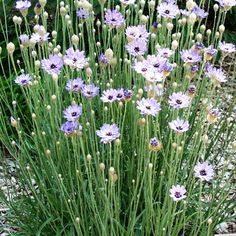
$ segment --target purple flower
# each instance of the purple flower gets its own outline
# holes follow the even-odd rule
[[[212,180],[214,175],[214,171],[211,165],[210,165],[206,162],[202,162],[204,163],[198,163],[194,168],[194,173],[195,177],[199,178],[202,181],[208,181]]]
[[[189,63],[189,64],[193,63],[197,63],[197,62],[201,61],[201,56],[196,52],[191,49],[189,50],[182,50],[181,53],[181,58],[185,63]]]
[[[201,42],[197,42],[193,45],[193,49],[191,50],[193,50],[197,52],[198,52],[205,48],[204,44]]]
[[[102,53],[101,53],[98,60],[99,60],[99,62],[105,65],[109,63],[109,59]]]
[[[199,66],[197,65],[191,65],[190,69],[191,71],[191,73],[195,73],[199,71]]]
[[[187,94],[190,98],[191,97],[195,96],[196,92],[197,89],[195,85],[192,84],[191,86],[190,84],[187,90]]]
[[[63,65],[63,61],[62,58],[57,55],[49,55],[49,59],[43,59],[41,62],[43,70],[45,70],[48,74],[52,75],[56,74],[56,75],[60,73],[62,69]]]
[[[31,36],[31,39],[36,43],[40,43],[38,44],[48,41],[49,37],[49,33],[44,33],[46,34],[40,35],[40,34],[36,32],[37,33],[33,33]]]
[[[16,9],[21,10],[19,11],[26,10],[31,6],[31,2],[27,0],[20,0],[16,1]]]
[[[204,9],[199,8],[201,7],[195,6],[192,10],[193,14],[194,12],[198,18],[203,19],[207,17],[208,15],[208,13],[204,11]]]
[[[120,12],[116,10],[112,10],[108,9],[106,12],[105,17],[105,23],[109,26],[113,28],[118,28],[122,26],[123,24],[124,26],[125,21],[123,16]]]
[[[60,129],[63,133],[64,131],[64,134],[68,136],[73,135],[78,133],[78,131],[82,131],[82,126],[80,125],[75,121],[67,121],[61,125]]]
[[[139,40],[147,41],[149,36],[149,33],[148,33],[145,25],[140,25],[136,26],[131,26],[127,27],[126,31],[125,32],[129,42]]]
[[[217,122],[219,117],[220,117],[220,113],[219,109],[215,108],[214,109],[210,109],[207,115],[207,119],[210,124],[216,123]]]
[[[189,122],[178,118],[177,119],[172,121],[173,122],[169,122],[169,124],[170,128],[176,132],[176,133],[180,134],[185,132],[189,130]]]
[[[220,42],[219,44],[219,48],[223,53],[227,54],[234,53],[236,50],[236,48],[234,44],[224,42]]]
[[[224,10],[228,11],[230,9],[234,6],[236,6],[236,0],[216,0]]]
[[[115,101],[117,101],[117,90],[110,88],[112,89],[109,89],[105,91],[103,91],[102,95],[101,100],[106,103],[111,103]]]
[[[142,100],[138,101],[137,102],[137,107],[140,111],[142,115],[149,115],[156,116],[160,110],[161,110],[160,105],[154,98],[149,98],[151,99],[147,98],[148,99],[142,98]]]
[[[165,3],[161,3],[157,8],[157,10],[158,14],[162,16],[167,18],[174,19],[177,15],[179,13],[179,9],[177,5],[175,4],[168,3],[164,2]]]
[[[133,96],[133,92],[131,90],[125,89],[124,90],[124,99],[125,101],[129,101],[132,97]]]
[[[145,41],[141,40],[136,40],[131,42],[126,45],[126,48],[129,53],[130,54],[134,56],[144,55],[147,50],[147,43]]]
[[[212,67],[211,64],[208,68],[208,69],[205,75],[213,81],[213,83],[217,85],[221,83],[222,82],[226,82],[227,80],[225,75],[221,68],[217,69],[216,67]]]
[[[98,95],[99,93],[99,88],[97,87],[93,84],[88,84],[90,85],[84,85],[81,91],[83,96],[84,96],[90,99]]]
[[[174,184],[170,190],[170,197],[175,201],[179,201],[186,198],[186,194],[187,192],[184,186],[176,185],[175,187]]]
[[[119,101],[124,100],[124,89],[122,88],[118,89],[116,91],[116,100]]]
[[[76,105],[78,104],[75,104],[71,105],[65,109],[63,113],[64,113],[64,118],[65,118],[69,121],[75,121],[81,116],[82,112],[82,106]]]
[[[24,87],[27,86],[32,79],[32,77],[28,74],[21,74],[21,75],[16,77],[15,82],[16,84]]]
[[[81,90],[84,85],[84,81],[80,78],[75,78],[77,79],[69,80],[67,81],[66,88],[67,91],[77,92],[81,91]]]
[[[204,58],[207,60],[211,60],[213,57],[214,56],[217,54],[217,49],[214,49],[212,45],[210,46],[209,47],[205,49]]]
[[[19,36],[19,40],[20,38],[21,43],[23,46],[27,46],[29,42],[29,36],[25,34],[23,34]]]
[[[64,63],[70,67],[72,69],[83,69],[87,63],[87,59],[85,58],[84,51],[75,50],[72,48],[70,48],[66,50],[66,53],[63,58],[64,59]]]
[[[174,53],[174,51],[168,48],[159,48],[157,51],[159,56],[163,57],[164,58],[170,58]]]
[[[120,137],[120,134],[118,126],[115,124],[109,125],[111,124],[105,124],[99,129],[101,130],[97,130],[96,133],[101,139],[101,142],[105,144],[110,143],[114,140]]]
[[[159,151],[162,147],[162,145],[156,137],[152,138],[151,138],[149,142],[149,150],[154,151]]]
[[[181,92],[177,92],[179,93],[173,93],[169,98],[169,102],[170,106],[176,109],[185,108],[189,106],[190,102],[190,98],[186,95]]]
[[[90,13],[84,9],[82,8],[80,8],[80,9],[76,11],[76,14],[78,18],[83,19],[87,19],[90,15]]]

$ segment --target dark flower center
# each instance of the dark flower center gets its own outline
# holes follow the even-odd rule
[[[53,69],[57,68],[56,67],[56,65],[55,64],[51,64],[50,68]]]
[[[177,98],[176,103],[180,105],[181,103],[182,105],[182,101],[178,99]]]
[[[108,100],[112,100],[113,98],[113,96],[109,95],[108,98]]]
[[[90,95],[93,93],[91,91],[87,91],[87,94]]]
[[[168,14],[171,12],[168,10],[166,10],[165,13]]]
[[[181,126],[177,126],[176,129],[179,130],[183,130],[183,127]]]
[[[192,57],[188,56],[187,58],[188,60],[192,60]]]
[[[122,94],[118,94],[117,97],[118,98],[122,98]]]
[[[202,176],[206,176],[207,175],[206,170],[205,171],[204,169],[200,171],[200,175]]]
[[[135,52],[139,52],[140,51],[139,47],[135,47],[134,50]]]
[[[151,108],[151,106],[146,106],[146,109],[150,110]]]
[[[147,68],[142,68],[141,70],[142,72],[146,72],[147,70]]]
[[[110,20],[114,22],[117,20],[113,18]]]
[[[154,64],[155,69],[156,68],[159,68],[160,64],[158,63]]]
[[[105,134],[108,136],[112,136],[112,134],[113,133],[109,132]]]
[[[27,83],[27,80],[22,80],[21,83],[23,84]]]
[[[73,58],[73,62],[76,62],[78,60],[75,58]]]
[[[72,116],[76,116],[77,114],[77,112],[72,112],[71,114]]]
[[[180,192],[175,192],[174,196],[177,198],[180,198],[182,196]]]

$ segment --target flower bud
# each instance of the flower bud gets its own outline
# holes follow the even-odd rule
[[[148,17],[144,15],[143,15],[140,17],[140,21],[144,24],[146,24],[148,21]]]
[[[172,42],[172,49],[175,50],[178,48],[178,41],[174,40]]]
[[[196,22],[197,18],[196,14],[192,12],[189,16],[188,19],[188,23],[192,25]]]
[[[11,42],[7,44],[7,50],[9,54],[13,54],[15,50],[15,45]]]
[[[220,25],[219,28],[219,32],[222,33],[225,31],[225,26],[224,25]]]

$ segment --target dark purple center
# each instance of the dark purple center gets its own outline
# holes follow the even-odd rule
[[[183,127],[179,126],[177,126],[176,129],[179,130],[183,130]]]
[[[51,64],[50,68],[53,69],[57,68],[56,67],[56,65],[55,64]]]
[[[105,134],[108,136],[112,136],[112,134],[113,133],[109,132]]]
[[[113,98],[113,96],[109,95],[108,98],[108,100],[112,100]]]
[[[180,198],[181,197],[181,193],[179,192],[175,192],[175,194],[174,194],[176,198]]]
[[[204,169],[200,171],[200,175],[202,176],[206,176],[207,175],[206,170],[205,171]]]
[[[72,112],[71,114],[72,116],[76,116],[77,114],[77,112]]]
[[[181,103],[182,105],[182,101],[178,99],[177,98],[176,103],[180,105]]]

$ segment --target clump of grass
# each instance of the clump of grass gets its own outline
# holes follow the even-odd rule
[[[228,171],[228,164],[232,161],[235,147],[235,112],[234,103],[225,103],[221,92],[222,86],[230,81],[228,73],[221,68],[226,55],[235,55],[235,46],[222,41],[226,13],[234,5],[222,0],[211,9],[208,3],[208,9],[203,9],[207,2],[203,0],[198,4],[191,0],[187,1],[186,8],[180,10],[175,1],[121,1],[116,7],[113,1],[100,1],[101,14],[95,16],[92,3],[85,0],[58,2],[55,7],[54,28],[50,33],[47,29],[48,19],[46,0],[41,0],[34,6],[28,1],[16,1],[16,7],[21,15],[13,17],[18,45],[8,42],[8,32],[4,33],[8,55],[10,76],[1,78],[2,86],[11,92],[11,96],[3,89],[0,95],[1,108],[0,125],[0,136],[2,144],[19,165],[18,175],[22,193],[16,197],[5,199],[14,213],[13,223],[19,227],[19,233],[26,235],[146,235],[212,235],[217,224],[230,218],[235,204],[231,196],[232,183],[236,171]],[[208,11],[215,11],[215,20],[213,29],[206,29]],[[32,6],[35,13],[33,29],[28,22],[28,10]],[[16,61],[14,51],[19,46],[21,53],[21,59]],[[235,60],[230,69],[235,77]],[[230,96],[233,102],[235,98],[234,91]]]

